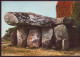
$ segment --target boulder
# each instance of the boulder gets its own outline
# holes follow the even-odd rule
[[[40,15],[32,13],[28,13],[20,12],[9,12],[5,14],[5,21],[10,25],[28,25],[41,26],[51,26],[53,23],[54,18],[53,20],[53,18]]]
[[[23,25],[36,26],[45,27],[49,27],[53,26],[57,24],[62,24],[63,23],[64,25],[65,18],[61,17],[63,18],[54,18],[40,15],[34,13],[30,13],[20,12],[9,12],[5,14],[4,18],[7,24],[15,26],[14,25],[18,26],[20,25],[24,26]],[[69,21],[70,20],[71,21],[70,17],[68,20]],[[66,21],[67,23],[67,20]]]
[[[23,27],[18,27],[17,30],[17,46],[24,47],[28,46],[27,45],[27,42],[28,30],[27,30]]]
[[[11,34],[10,36],[11,40],[11,44],[15,46],[17,45],[17,29],[15,29]]]
[[[39,29],[31,29],[29,32],[29,34],[27,40],[27,46],[30,47],[40,47],[41,45],[41,30]]]
[[[50,48],[52,43],[52,41],[51,41],[53,37],[53,29],[51,28],[42,28],[42,47],[45,48],[43,47],[48,48]]]
[[[67,29],[65,25],[61,24],[62,25],[59,25],[55,27],[54,28],[54,32],[56,40],[56,47],[60,49],[62,48],[64,50],[69,48],[69,38]],[[66,44],[68,45],[65,45]]]

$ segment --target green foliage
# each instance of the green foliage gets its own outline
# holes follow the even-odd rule
[[[15,31],[16,27],[11,27],[13,28],[8,28],[10,29],[6,30],[6,33],[3,37],[3,38],[8,37],[10,37],[10,35],[13,31],[14,29]]]
[[[76,1],[78,2],[73,2],[72,5],[72,18],[73,18],[75,23],[74,24],[76,25],[74,26],[78,28],[80,25],[80,1]]]
[[[5,31],[9,33],[9,34],[12,33],[13,30],[17,28],[15,27],[11,28],[10,28],[7,30]]]

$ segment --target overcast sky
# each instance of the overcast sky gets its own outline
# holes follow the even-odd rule
[[[2,38],[4,36],[6,32],[5,31],[9,28],[13,27],[14,26],[7,25],[7,24],[4,20],[4,14],[7,12],[31,12],[45,16],[56,18],[56,5],[57,1],[2,1],[1,4],[1,8],[2,6],[1,11],[1,32],[2,36],[1,34]]]

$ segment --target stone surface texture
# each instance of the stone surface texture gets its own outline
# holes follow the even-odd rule
[[[68,44],[68,45],[64,45],[67,44],[67,42],[63,42],[63,40],[68,40],[69,41],[69,37],[66,26],[62,24],[55,27],[54,27],[54,33],[56,38],[56,42],[59,42],[60,47],[61,45],[62,44],[62,47],[64,47],[63,50],[66,47],[69,48],[69,46],[68,45],[70,45]],[[60,42],[62,43],[60,44]],[[60,41],[60,42],[59,42]],[[61,41],[62,41],[62,42]],[[57,44],[58,44],[58,43]],[[67,47],[68,46],[68,47]]]
[[[27,40],[27,45],[30,47],[40,47],[41,45],[41,33],[40,29],[31,29],[29,32],[29,34]]]
[[[11,40],[11,44],[15,46],[17,45],[17,29],[15,29],[10,35]]]
[[[17,43],[18,41],[17,45],[21,47],[26,47],[27,45],[27,41],[28,31],[23,27],[18,27],[17,32]]]
[[[63,21],[65,21],[63,17],[61,18],[54,18],[40,15],[34,13],[30,13],[20,12],[9,12],[5,14],[4,18],[7,24],[15,26],[14,25],[20,26],[18,25],[27,25],[36,26],[45,27],[54,26],[56,24],[61,24],[65,22]],[[68,22],[70,20],[71,21],[69,17]],[[67,24],[67,19],[66,22]]]
[[[42,47],[50,47],[51,45],[51,40],[53,36],[53,28],[43,28],[42,31]]]

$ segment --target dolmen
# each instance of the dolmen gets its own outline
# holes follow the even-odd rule
[[[16,29],[12,32],[10,36],[12,45],[18,46],[21,47],[25,47],[23,48],[28,47],[33,47],[40,48],[38,47],[49,48],[53,48],[53,49],[55,48],[65,50],[69,49],[71,46],[71,48],[79,44],[79,43],[76,42],[79,42],[80,41],[79,37],[80,38],[77,32],[75,32],[75,29],[73,27],[73,19],[70,17],[55,18],[44,16],[29,12],[30,13],[20,12],[7,12],[4,17],[5,21],[8,25],[16,26]],[[73,45],[74,42],[72,41],[76,41],[75,45],[74,43]],[[72,30],[73,28],[73,34],[72,32],[71,28]],[[74,34],[77,33],[77,36]],[[75,38],[73,37],[74,35],[75,37]],[[77,41],[76,40],[77,38]]]

